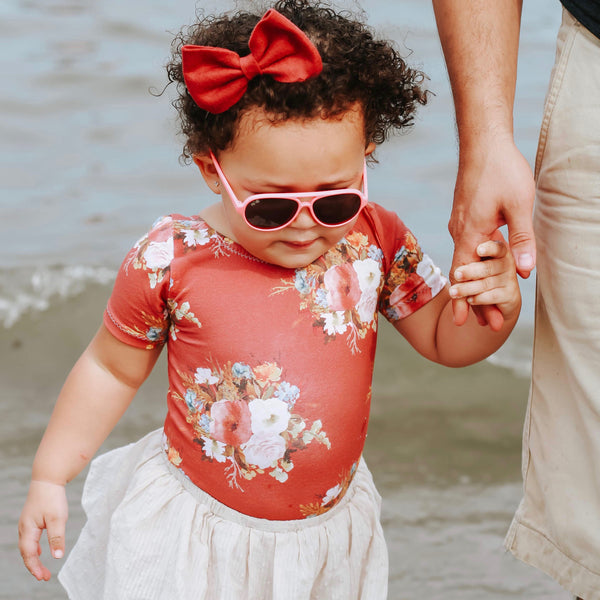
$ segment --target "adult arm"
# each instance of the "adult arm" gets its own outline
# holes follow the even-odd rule
[[[72,369],[59,395],[50,420],[35,457],[28,496],[19,521],[19,546],[25,565],[37,579],[49,580],[50,572],[40,561],[40,539],[46,528],[52,555],[59,558],[64,554],[64,534],[68,511],[64,486],[86,466],[127,408],[140,386],[152,369],[160,353],[160,349],[146,350],[131,347],[118,340],[102,325],[94,338]]]
[[[515,145],[513,138],[513,111],[522,2],[518,0],[433,0],[433,6],[453,92],[459,141],[459,163],[449,230],[456,244],[451,271],[452,278],[456,268],[476,259],[475,248],[501,225],[508,224],[508,239],[520,275],[527,278],[535,265],[536,252],[532,223],[534,183],[530,167]],[[463,300],[454,301],[454,313],[457,324],[465,323],[469,307]],[[487,307],[483,319],[498,326],[498,313]]]

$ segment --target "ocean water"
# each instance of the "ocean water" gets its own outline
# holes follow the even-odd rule
[[[113,277],[126,251],[159,215],[171,212],[193,214],[213,200],[194,167],[178,164],[181,142],[177,137],[171,89],[156,97],[165,85],[164,65],[173,33],[193,20],[195,11],[247,6],[248,2],[160,0],[154,2],[107,0],[4,0],[0,5],[0,66],[3,84],[0,90],[0,226],[3,251],[0,255],[1,443],[4,488],[0,516],[0,599],[63,598],[56,582],[37,584],[20,565],[16,545],[16,521],[25,496],[31,460],[65,374],[97,326]],[[568,598],[551,580],[502,553],[501,541],[520,496],[520,429],[525,407],[533,318],[533,279],[523,282],[524,307],[521,321],[507,345],[486,363],[457,373],[424,363],[385,329],[375,377],[373,417],[366,454],[384,497],[384,522],[393,555],[390,598]],[[335,3],[352,9],[363,8],[375,29],[404,48],[409,63],[426,71],[434,95],[418,116],[414,129],[378,148],[379,164],[369,174],[370,198],[400,214],[435,261],[446,271],[450,265],[453,244],[447,231],[456,165],[456,146],[451,96],[430,3],[419,0],[366,0]],[[515,136],[525,156],[533,163],[546,86],[554,55],[554,40],[560,20],[560,3],[530,0],[524,3],[521,58],[515,110]],[[164,400],[158,371],[107,443],[106,448],[130,441],[161,422]],[[71,486],[71,542],[83,519],[77,503],[83,477]],[[399,385],[395,365],[400,358],[411,378]]]

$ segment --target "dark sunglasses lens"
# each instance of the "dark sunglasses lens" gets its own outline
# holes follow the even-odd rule
[[[245,215],[248,223],[257,228],[266,230],[280,227],[292,220],[297,210],[298,204],[295,200],[285,198],[273,197],[254,200],[247,205],[245,209]]]
[[[355,217],[359,212],[361,205],[361,199],[359,195],[354,193],[342,193],[323,197],[317,200],[313,205],[313,210],[317,218],[323,223],[329,225],[333,225],[345,223]]]

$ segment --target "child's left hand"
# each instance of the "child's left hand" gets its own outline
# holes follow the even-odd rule
[[[455,272],[454,276],[456,283],[450,287],[450,295],[453,299],[458,298],[466,298],[470,305],[496,305],[506,321],[517,317],[521,307],[521,297],[517,279],[516,268],[512,254],[508,248],[502,235],[498,233],[493,240],[481,243],[477,248],[477,254],[481,257],[480,261],[461,266]]]

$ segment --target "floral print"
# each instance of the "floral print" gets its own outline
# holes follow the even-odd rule
[[[334,339],[339,335],[345,335],[352,353],[360,352],[359,340],[364,339],[369,331],[377,331],[377,317],[376,310],[379,291],[382,285],[382,264],[383,254],[380,249],[370,243],[367,235],[354,231],[343,239],[320,259],[304,268],[296,270],[294,278],[290,280],[282,280],[282,285],[276,288],[272,293],[280,293],[292,289],[299,293],[301,299],[300,308],[308,310],[314,315],[313,327],[321,327],[328,339]]]
[[[135,244],[121,268],[103,322],[116,337],[134,346],[152,348],[169,341],[169,387],[165,448],[167,459],[194,483],[228,506],[259,518],[294,519],[321,514],[335,506],[346,493],[358,464],[367,428],[378,311],[394,322],[409,315],[429,301],[445,284],[445,280],[398,217],[383,209],[369,206],[361,215],[354,230],[312,264],[294,271],[259,262],[233,241],[212,230],[200,217],[169,216],[158,220],[151,231]],[[252,290],[240,289],[240,272],[251,269]],[[324,366],[317,376],[312,372],[316,363]]]
[[[314,516],[325,513],[338,503],[344,495],[349,487],[356,472],[358,463],[354,463],[348,472],[340,476],[340,482],[335,485],[327,491],[320,502],[302,505],[300,509],[303,516],[308,517]]]
[[[164,313],[158,317],[140,310],[138,318],[142,323],[142,325],[138,324],[131,326],[125,325],[114,318],[111,312],[107,309],[107,314],[113,324],[120,330],[132,337],[146,342],[146,349],[152,349],[158,344],[164,343],[166,336],[166,330],[165,325],[166,317]]]
[[[146,272],[152,290],[169,275],[174,257],[175,240],[181,240],[185,252],[211,244],[214,256],[224,256],[230,254],[228,246],[232,244],[231,240],[224,238],[213,230],[201,219],[174,220],[170,215],[157,220],[149,233],[140,239],[134,246],[124,266],[126,273],[129,268]],[[152,348],[158,343],[162,343],[166,340],[167,330],[172,340],[176,340],[179,330],[178,323],[185,320],[195,324],[199,329],[203,325],[191,310],[190,303],[186,301],[179,303],[169,297],[167,301],[167,310],[160,316],[150,315],[141,310],[140,317],[145,327],[128,327],[115,323],[121,330],[136,338],[148,341],[147,348]]]
[[[388,276],[388,283],[383,289],[380,301],[383,313],[391,322],[396,321],[411,314],[424,305],[442,290],[448,281],[427,255],[422,253],[413,235],[409,233],[406,236],[406,243],[395,255],[392,268]]]
[[[413,235],[406,230],[404,244],[394,257],[391,267],[385,277],[383,273],[383,253],[377,246],[370,244],[367,236],[358,232],[351,233],[319,260],[302,269],[296,269],[294,280],[285,280],[272,293],[294,289],[301,297],[300,308],[309,310],[315,317],[313,326],[322,328],[328,340],[344,335],[352,353],[360,352],[359,343],[371,331],[376,332],[378,305],[389,320],[394,321],[409,315],[425,304],[445,286],[446,280],[428,256],[422,253]]]
[[[288,474],[294,467],[292,455],[316,441],[328,449],[332,446],[318,419],[309,426],[294,408],[301,393],[298,387],[282,379],[282,370],[277,364],[269,362],[253,366],[237,362],[228,364],[223,368],[197,368],[193,374],[178,373],[187,388],[184,396],[174,393],[175,398],[185,404],[187,409],[187,421],[193,428],[196,442],[202,450],[204,459],[228,464],[225,469],[229,486],[243,490],[242,481],[267,473],[283,484],[288,478]],[[174,464],[181,465],[180,454],[167,444],[167,455]]]
[[[181,240],[185,252],[210,244],[215,256],[228,256],[231,252],[232,241],[222,236],[208,226],[206,222],[198,217],[189,219],[175,219],[169,215],[157,220],[148,234],[143,237],[135,244],[130,257],[125,266],[126,270],[130,265],[137,269],[144,269],[147,273],[151,288],[155,288],[169,274],[174,255],[175,240]]]

